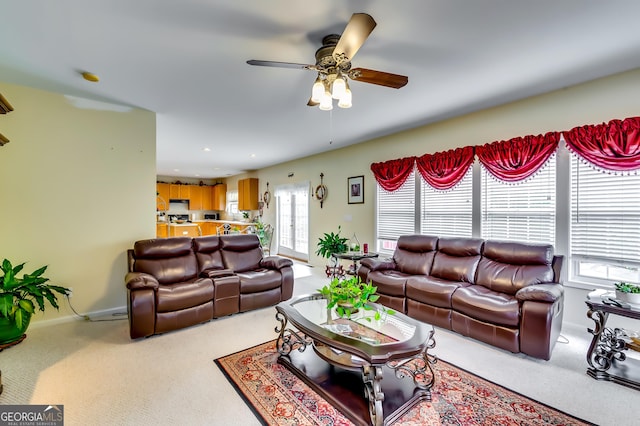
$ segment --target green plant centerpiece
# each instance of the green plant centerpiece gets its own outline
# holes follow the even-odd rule
[[[319,289],[319,293],[323,295],[327,300],[327,309],[333,309],[335,306],[338,316],[345,318],[349,318],[361,309],[368,311],[375,309],[369,304],[377,301],[380,296],[376,294],[377,288],[370,283],[363,283],[359,276],[354,276],[344,279],[334,278],[329,284]],[[377,320],[381,319],[381,312],[377,309],[373,318]],[[395,314],[395,311],[388,309],[383,309],[383,313],[388,314]],[[366,320],[370,321],[371,317],[365,317]]]
[[[45,311],[46,301],[55,308],[59,309],[56,293],[63,295],[70,295],[70,289],[60,286],[48,284],[49,278],[44,277],[47,266],[42,267],[29,274],[25,272],[20,278],[18,274],[23,270],[25,263],[14,266],[9,260],[4,259],[1,266],[2,274],[0,285],[0,344],[8,344],[20,340],[27,328],[37,305],[40,311]]]

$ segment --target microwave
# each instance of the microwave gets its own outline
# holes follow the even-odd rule
[[[204,219],[207,220],[219,220],[219,213],[210,213],[208,214],[204,214]]]

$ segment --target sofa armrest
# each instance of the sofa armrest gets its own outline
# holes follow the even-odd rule
[[[234,274],[233,270],[229,269],[211,269],[203,271],[200,275],[201,277],[214,279],[234,275]]]
[[[130,272],[126,274],[125,279],[126,286],[129,290],[150,289],[157,290],[159,286],[158,280],[153,276],[149,274],[145,273],[137,272]]]
[[[532,285],[520,289],[516,294],[516,299],[520,302],[529,301],[533,301],[553,303],[554,302],[561,298],[564,292],[564,287],[560,284],[538,284]]]
[[[361,265],[366,266],[370,271],[385,270],[396,269],[397,265],[393,259],[377,258],[365,258],[360,261]]]
[[[290,259],[279,256],[270,256],[263,258],[260,264],[263,268],[279,270],[283,268],[292,266],[293,264],[292,260]]]

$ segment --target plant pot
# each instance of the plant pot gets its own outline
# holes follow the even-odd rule
[[[626,293],[616,290],[616,298],[617,300],[625,302],[636,305],[640,305],[640,293]]]
[[[29,325],[31,316],[28,316],[23,322],[23,326],[19,329],[14,322],[6,318],[0,318],[0,344],[8,344],[14,342],[18,340],[23,336],[27,329]]]

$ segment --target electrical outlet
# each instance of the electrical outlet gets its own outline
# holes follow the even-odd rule
[[[69,286],[68,291],[69,289],[67,297],[70,298],[73,296],[73,289],[74,288],[70,287]]]

